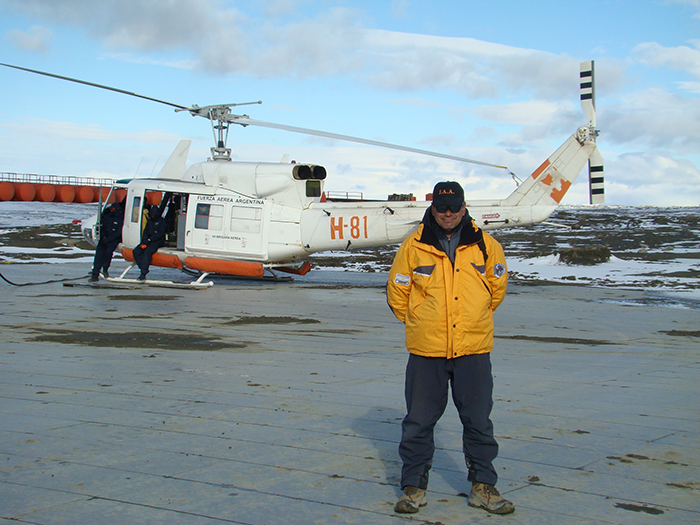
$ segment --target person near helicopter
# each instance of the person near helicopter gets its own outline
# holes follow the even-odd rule
[[[435,184],[432,205],[426,212],[420,227],[403,242],[394,259],[387,285],[387,301],[396,317],[405,324],[406,344],[409,354],[405,377],[405,395],[407,414],[403,421],[399,454],[402,460],[401,485],[403,493],[395,506],[395,513],[414,513],[427,504],[426,490],[435,447],[434,428],[446,409],[449,387],[463,426],[463,451],[472,487],[467,504],[497,514],[509,514],[515,511],[513,503],[503,498],[495,487],[497,476],[493,463],[498,451],[491,419],[493,382],[490,357],[494,344],[493,313],[504,299],[507,283],[506,261],[502,247],[496,240],[477,226],[466,210],[463,187],[456,182],[448,181]]]
[[[101,221],[100,238],[96,248],[91,275],[89,279],[90,282],[98,282],[100,271],[105,278],[109,277],[108,269],[110,268],[113,253],[122,239],[122,231],[124,216],[124,210],[123,203],[111,203],[102,214]]]
[[[165,245],[165,239],[168,229],[168,224],[166,219],[162,217],[158,206],[152,205],[149,211],[149,216],[141,237],[141,242],[133,251],[133,257],[141,272],[138,281],[145,281],[152,259],[153,254],[161,247]]]

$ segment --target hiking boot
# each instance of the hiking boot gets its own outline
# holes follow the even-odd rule
[[[477,508],[482,508],[491,513],[498,514],[509,514],[515,511],[513,503],[503,498],[497,489],[493,485],[477,482],[473,482],[472,489],[468,501],[469,506]]]
[[[98,276],[92,275],[89,279],[88,281],[91,282],[98,282],[99,279]]]
[[[107,269],[104,269],[102,272],[102,274],[105,279],[109,278],[109,273]]]
[[[144,282],[146,279],[146,275],[145,273],[141,273],[137,279],[139,281]]]
[[[411,486],[406,486],[402,495],[396,504],[394,510],[398,513],[417,513],[420,507],[423,507],[427,505],[427,501],[426,490]]]

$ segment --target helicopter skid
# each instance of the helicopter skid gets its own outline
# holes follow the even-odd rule
[[[145,286],[172,288],[204,289],[214,285],[213,281],[203,282],[209,273],[204,271],[195,281],[181,281],[159,280],[150,279],[142,280],[124,277],[131,269],[137,267],[133,263],[118,277],[109,277],[105,278],[106,283],[118,286],[132,287]],[[99,286],[101,282],[87,284]]]
[[[125,285],[125,287],[132,287],[147,286],[171,288],[207,289],[215,284],[211,281],[203,282],[200,281],[208,274],[204,274],[196,281],[179,281],[157,280],[141,280],[121,277],[113,278],[111,277],[106,279],[107,283],[114,285],[118,287]],[[95,285],[100,286],[99,282]]]

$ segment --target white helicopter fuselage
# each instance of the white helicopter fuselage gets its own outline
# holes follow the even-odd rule
[[[153,264],[222,273],[245,273],[254,267],[259,274],[266,268],[305,273],[309,269],[306,260],[311,253],[330,250],[344,250],[398,243],[417,228],[430,203],[414,201],[370,201],[338,202],[325,199],[323,189],[326,170],[321,166],[291,163],[249,163],[226,160],[210,160],[184,168],[190,141],[181,141],[157,178],[123,181],[114,187],[127,191],[123,201],[125,214],[122,235],[122,254],[131,261],[131,250],[141,243],[141,235],[154,194],[158,196],[159,213],[168,219],[169,231],[165,246],[159,250]],[[580,131],[573,135],[507,198],[499,200],[466,200],[470,216],[485,230],[538,223],[547,219],[556,208],[573,181],[596,149],[596,143],[585,133]],[[83,225],[86,238],[95,244],[94,227],[97,217]]]
[[[209,119],[217,145],[211,148],[212,159],[185,167],[190,141],[181,141],[156,178],[121,181],[116,185],[125,214],[122,232],[121,254],[128,260],[133,260],[132,250],[140,244],[150,205],[155,204],[168,229],[164,244],[153,256],[151,264],[202,271],[261,277],[264,269],[278,269],[304,274],[311,267],[306,259],[309,254],[326,250],[360,248],[400,242],[419,225],[428,204],[414,201],[385,201],[337,202],[325,198],[323,187],[326,171],[323,167],[310,164],[233,162],[226,144],[230,125],[257,126],[399,150],[508,170],[504,166],[362,138],[255,120],[246,115],[232,114],[232,107],[262,103],[258,102],[203,106],[178,104],[91,82],[8,64],[0,64],[6,67],[133,96],[173,107],[178,111]],[[470,215],[481,228],[488,229],[532,224],[545,221],[557,207],[585,164],[589,163],[589,185],[592,204],[604,202],[603,160],[596,146],[597,137],[593,61],[580,63],[580,100],[588,124],[581,127],[509,196],[500,200],[465,200]],[[84,237],[97,245],[100,221],[98,216],[83,223]]]

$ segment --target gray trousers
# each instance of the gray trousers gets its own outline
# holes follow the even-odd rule
[[[491,419],[493,381],[491,369],[490,353],[458,357],[454,359],[424,357],[410,354],[406,370],[405,394],[407,409],[407,414],[402,423],[402,437],[398,452],[403,462],[401,487],[412,486],[426,489],[435,448],[433,435],[435,426],[445,410],[448,400],[448,390],[451,385],[453,399],[463,426],[463,450],[468,471],[468,480],[496,485],[497,475],[492,463],[498,453],[498,445],[493,434],[493,426]]]

